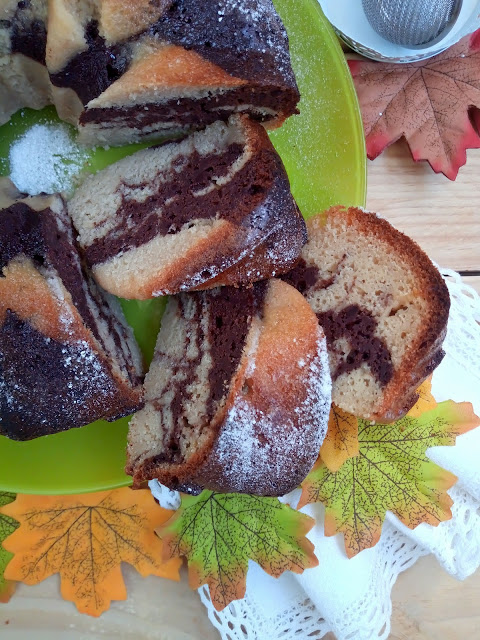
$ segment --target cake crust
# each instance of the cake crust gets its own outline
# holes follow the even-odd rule
[[[417,244],[375,214],[356,208],[335,207],[306,221],[309,239],[303,250],[300,263],[285,279],[299,289],[310,303],[326,332],[333,380],[333,403],[360,417],[380,421],[396,420],[407,412],[418,398],[416,390],[423,380],[430,375],[443,358],[442,344],[445,337],[450,303],[447,288],[440,274]]]
[[[169,304],[164,325],[158,339],[155,359],[146,381],[146,407],[133,418],[130,425],[127,472],[133,475],[135,485],[155,477],[168,487],[197,492],[203,488],[267,495],[282,495],[298,485],[314,464],[326,430],[330,405],[330,381],[324,336],[310,308],[293,288],[277,279],[253,285],[252,295],[257,299],[248,316],[247,291],[221,289],[197,294],[183,294]],[[211,385],[216,377],[216,401],[196,424],[194,419],[202,413],[202,385],[189,377],[185,393],[170,392],[157,377],[161,367],[167,366],[166,379],[171,380],[170,366],[174,372],[181,361],[188,365],[190,347],[199,346],[189,332],[192,325],[206,337],[206,352],[193,351],[199,377]],[[234,328],[232,314],[224,315],[220,329],[218,311],[209,311],[213,299],[220,305],[224,295],[239,296],[244,310],[242,329]],[[238,354],[226,364],[219,364],[214,345],[223,338],[227,344],[234,343]],[[169,396],[175,402],[184,403],[168,429],[171,407],[167,405]],[[183,420],[190,420],[191,444],[181,439]],[[184,346],[170,343],[173,329],[188,340]],[[218,386],[218,371],[225,371],[225,390]],[[185,310],[191,303],[195,309],[203,308],[200,315]],[[195,390],[195,401],[187,398]],[[186,314],[192,321],[180,321]],[[228,350],[223,357],[229,358]]]
[[[113,420],[132,413],[142,406],[142,365],[140,353],[117,302],[100,291],[83,271],[74,245],[71,224],[66,214],[65,205],[60,195],[23,197],[7,178],[0,181],[0,379],[0,433],[12,439],[25,440],[84,425],[99,419]]]

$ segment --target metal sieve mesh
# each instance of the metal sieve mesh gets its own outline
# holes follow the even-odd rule
[[[395,44],[410,47],[433,44],[438,38],[443,38],[456,21],[462,4],[462,0],[362,0],[363,7],[367,18],[374,30],[385,39]]]

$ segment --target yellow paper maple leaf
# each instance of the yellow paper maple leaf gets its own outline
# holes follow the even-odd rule
[[[426,451],[432,446],[453,446],[458,436],[480,425],[480,418],[475,415],[471,404],[445,401],[416,418],[408,414],[396,422],[388,424],[377,424],[364,420],[359,420],[359,455],[346,461],[337,472],[332,473],[326,466],[323,460],[319,460],[302,485],[303,489],[298,508],[313,502],[322,502],[325,506],[325,535],[330,536],[343,533],[347,557],[352,557],[364,549],[374,546],[379,540],[386,512],[391,511],[411,530],[423,522],[435,526],[451,517],[452,500],[447,491],[456,482],[457,478],[431,461],[426,455]]]
[[[410,417],[419,417],[424,413],[433,409],[437,406],[437,403],[431,392],[432,386],[432,376],[429,376],[416,391],[419,397],[417,401],[407,414]]]
[[[320,450],[320,458],[331,473],[335,473],[346,461],[359,455],[358,426],[358,418],[332,403],[326,436]],[[407,415],[412,418],[421,416],[422,414],[435,408],[437,403],[431,392],[432,386],[432,376],[429,376],[417,390],[418,399]]]
[[[334,473],[339,469],[347,459],[357,456],[359,453],[358,430],[358,419],[353,415],[332,404],[329,417],[328,428],[326,436],[320,450],[320,454],[321,458],[329,470]]]
[[[162,543],[154,532],[171,517],[172,512],[159,507],[148,490],[133,491],[127,487],[117,490],[70,496],[41,496],[19,495],[14,502],[1,508],[0,512],[17,520],[21,526],[3,542],[4,547],[14,555],[5,572],[5,579],[20,581],[30,585],[36,584],[54,573],[59,573],[61,578],[61,594],[64,599],[74,602],[80,612],[96,616],[108,609],[112,600],[125,600],[127,595],[120,567],[121,562],[131,563],[142,576],[152,575],[179,580],[179,558],[162,563]]]

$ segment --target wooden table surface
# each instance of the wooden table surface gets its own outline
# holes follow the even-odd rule
[[[480,173],[480,149],[469,150],[467,164],[461,169],[455,183],[440,175],[434,174],[426,163],[412,163],[406,142],[398,142],[368,166],[368,186],[367,207],[382,214],[394,225],[415,239],[440,266],[452,268],[461,273],[464,281],[472,286],[480,293],[480,191],[478,185]],[[391,640],[455,640],[480,638],[480,570],[463,582],[459,582],[444,572],[433,557],[429,556],[421,559],[410,569],[400,575],[393,589],[393,607]]]
[[[465,274],[465,281],[480,291],[480,192],[477,185],[480,174],[480,150],[469,151],[467,165],[461,169],[458,179],[454,182],[433,173],[427,164],[414,164],[404,143],[396,143],[368,167],[369,179],[367,207],[380,213],[400,229],[413,237],[437,263]],[[34,587],[20,585],[16,594],[9,603],[0,605],[0,634],[5,640],[31,638],[38,640],[101,638],[185,640],[218,640],[218,634],[211,626],[196,594],[190,591],[185,579],[179,584],[154,578],[141,578],[128,565],[124,570],[129,596],[127,602],[116,602],[99,620],[77,614],[73,605],[60,599],[58,575]],[[460,584],[440,569],[433,557],[426,557],[400,576],[393,590],[392,640],[451,640],[480,638],[480,572]]]

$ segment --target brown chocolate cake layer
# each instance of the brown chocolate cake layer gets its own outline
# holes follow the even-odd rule
[[[234,115],[225,123],[218,121],[205,129],[175,142],[141,151],[90,177],[78,188],[68,206],[87,259],[98,282],[111,293],[128,298],[143,298],[232,284],[246,284],[288,271],[295,263],[306,239],[305,224],[291,195],[286,172],[263,127],[244,116]]]
[[[375,336],[375,331],[378,323],[372,314],[356,305],[348,305],[338,312],[331,312],[317,313],[317,317],[327,337],[327,342],[332,344],[345,337],[350,344],[351,350],[346,359],[338,364],[337,368],[332,373],[332,380],[335,381],[341,375],[357,369],[366,362],[377,381],[382,387],[386,386],[393,376],[394,371],[390,353],[386,345],[385,341]]]
[[[198,372],[204,362],[205,354],[203,346],[207,345],[210,352],[211,366],[207,376],[208,392],[204,400],[203,421],[210,422],[225,399],[231,379],[238,366],[253,317],[262,312],[267,285],[265,280],[248,289],[242,288],[238,289],[230,288],[215,290],[212,294],[194,293],[189,296],[182,294],[176,300],[180,316],[191,321],[191,334],[187,337],[186,360],[172,367],[172,381],[168,393],[174,398],[170,406],[162,406],[161,398],[153,403],[162,415],[162,420],[171,420],[175,426],[172,433],[165,433],[162,453],[149,460],[147,465],[154,466],[161,462],[179,462],[181,456],[178,444],[182,430],[188,423],[188,417],[184,411],[185,404],[195,399],[191,391],[197,379]],[[190,349],[194,343],[197,347],[195,355],[191,357]],[[204,313],[209,313],[209,322],[201,321]]]
[[[83,25],[86,46],[61,65],[61,55],[57,56],[55,73],[51,70],[53,83],[58,87],[71,89],[79,99],[76,111],[79,122],[80,139],[86,144],[119,144],[202,127],[220,118],[226,120],[232,112],[246,113],[272,127],[278,126],[289,116],[297,112],[299,93],[291,66],[286,32],[270,0],[203,2],[199,0],[180,0],[166,3],[160,16],[143,31],[128,38],[107,43],[101,36],[102,26],[101,19]]]
[[[390,353],[385,341],[375,336],[375,332],[378,322],[371,313],[354,304],[347,306],[338,311],[317,312],[317,318],[325,333],[328,344],[333,344],[344,337],[350,345],[350,352],[347,358],[338,363],[337,368],[332,371],[332,381],[336,380],[342,373],[347,373],[359,368],[362,364],[367,364],[380,385],[385,386],[391,379],[394,373]],[[320,269],[314,264],[307,266],[305,259],[301,258],[293,270],[281,278],[305,295],[314,290],[325,289],[333,285],[335,281],[335,276],[329,276],[322,280],[320,274]]]
[[[203,488],[267,495],[282,495],[298,485],[305,477],[315,461],[327,427],[331,389],[325,338],[310,307],[293,287],[275,279],[254,284],[251,288],[222,287],[211,291],[180,295],[170,298],[162,323],[153,361],[145,382],[146,406],[130,422],[127,472],[133,475],[135,485],[153,477],[172,488],[198,492]]]
[[[83,283],[83,276],[76,251],[71,242],[71,232],[65,232],[58,227],[55,215],[50,208],[46,208],[40,213],[32,208],[25,202],[15,202],[10,206],[3,209],[0,218],[0,270],[6,267],[12,259],[20,255],[30,258],[38,269],[47,264],[51,265],[57,273],[72,297],[73,302],[85,323],[92,331],[96,332],[96,326],[89,307]]]
[[[7,309],[5,318],[0,328],[0,433],[14,440],[26,440],[76,427],[80,427],[102,417],[113,420],[135,412],[140,406],[135,397],[127,398],[119,395],[117,383],[112,377],[108,364],[99,360],[86,342],[76,341],[69,343],[54,340],[39,331],[27,321]]]
[[[113,297],[100,290],[83,269],[74,242],[71,224],[60,196],[25,197],[18,193],[10,181],[4,178],[0,182],[0,367],[0,433],[14,439],[28,439],[87,424],[101,418],[112,420],[132,413],[142,406],[142,367],[141,358],[131,330],[126,323],[118,303]]]
[[[298,95],[293,90],[282,95],[277,87],[242,87],[230,89],[227,93],[216,95],[207,94],[200,102],[198,98],[186,97],[174,97],[159,104],[137,105],[126,107],[120,106],[101,108],[90,108],[80,116],[80,124],[85,125],[89,123],[100,124],[107,129],[110,122],[114,127],[120,118],[126,127],[149,127],[159,121],[176,125],[180,122],[185,125],[198,126],[198,122],[204,125],[210,124],[218,119],[227,120],[232,112],[232,105],[242,106],[248,103],[252,106],[241,110],[259,122],[268,121],[281,103],[284,109],[293,113],[298,100]],[[264,109],[260,111],[255,105],[261,104]]]
[[[128,67],[131,56],[130,47],[119,45],[107,46],[105,39],[99,33],[99,26],[97,21],[91,20],[85,27],[84,35],[86,43],[86,49],[80,52],[67,62],[64,68],[60,71],[50,74],[50,79],[53,85],[74,90],[84,105],[99,95],[125,72]]]
[[[144,199],[136,200],[128,198],[122,193],[122,201],[115,214],[118,223],[104,236],[95,240],[85,251],[87,259],[92,266],[132,248],[141,246],[157,236],[164,236],[179,233],[184,225],[194,220],[211,218],[213,207],[217,218],[225,218],[242,219],[246,213],[245,206],[251,207],[250,197],[247,203],[238,202],[238,185],[232,185],[232,180],[223,188],[220,203],[217,190],[213,190],[202,197],[196,197],[194,193],[208,188],[212,180],[212,171],[218,177],[225,177],[233,164],[242,156],[243,146],[237,143],[232,143],[221,156],[215,153],[202,155],[196,150],[187,156],[175,158],[176,166],[182,166],[181,172],[176,172],[174,166],[160,189]],[[122,230],[127,225],[130,229],[129,233],[122,235]],[[138,189],[148,186],[147,182],[134,186]],[[161,207],[162,215],[157,214]]]
[[[441,347],[445,335],[450,302],[447,288],[440,274],[418,245],[376,215],[353,208],[335,207],[307,221],[309,238],[298,264],[284,279],[298,289],[310,303],[327,338],[331,373],[333,382],[332,399],[336,405],[358,416],[379,421],[396,420],[409,410],[417,398],[416,389],[441,361],[444,355]]]
[[[47,0],[1,0],[0,5],[0,124],[6,122],[14,112],[23,107],[39,109],[51,102],[51,87],[46,65]]]
[[[195,51],[208,60],[222,68],[231,75],[263,84],[266,77],[280,87],[289,87],[296,90],[296,82],[290,63],[288,51],[288,38],[282,23],[270,0],[223,0],[219,2],[206,2],[202,0],[174,0],[156,23],[151,26],[149,31],[161,40]]]
[[[173,44],[195,52],[233,76],[258,83],[260,88],[268,77],[278,93],[277,98],[281,98],[281,87],[290,88],[297,98],[293,109],[298,101],[298,91],[288,55],[288,37],[270,1],[246,0],[242,2],[204,2],[200,0],[177,0],[172,2],[158,21],[154,22],[141,36],[149,35],[158,41]],[[53,85],[73,88],[84,104],[101,93],[125,72],[131,61],[131,49],[128,42],[107,45],[105,38],[99,35],[99,21],[91,19],[84,27],[85,49],[69,60],[62,71],[51,74]]]
[[[45,65],[45,57],[47,37],[46,24],[46,3],[38,0],[21,0],[15,3],[16,5],[13,15],[4,18],[0,12],[0,27],[10,30],[10,49],[12,54],[19,53],[31,58]],[[7,6],[14,3],[6,2]]]

